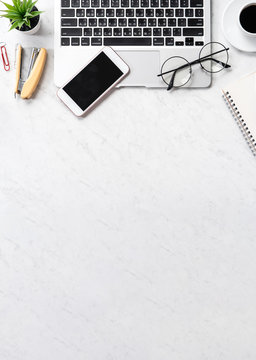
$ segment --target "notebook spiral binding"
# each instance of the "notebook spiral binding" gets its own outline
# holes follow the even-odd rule
[[[228,108],[229,108],[232,115],[244,137],[254,156],[256,156],[256,141],[251,134],[251,133],[246,123],[233,100],[232,97],[229,92],[225,92],[223,95],[224,100],[226,103]]]

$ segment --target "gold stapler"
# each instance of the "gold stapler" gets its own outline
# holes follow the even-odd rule
[[[45,65],[47,54],[46,49],[42,48],[23,49],[19,43],[16,49],[16,71],[15,94],[16,98],[16,94],[20,94],[22,99],[29,99],[33,94],[36,89],[42,75]],[[26,62],[26,55],[29,50],[30,54]]]

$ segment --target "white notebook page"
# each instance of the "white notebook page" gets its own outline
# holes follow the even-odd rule
[[[233,101],[233,106],[237,107],[237,108],[250,131],[252,136],[256,141],[256,73],[251,73],[253,74],[248,75],[241,79],[227,86],[223,91],[224,93],[228,92],[230,96]]]

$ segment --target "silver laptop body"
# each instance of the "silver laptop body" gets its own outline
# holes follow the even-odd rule
[[[211,41],[211,0],[55,0],[55,40],[54,80],[56,85],[60,87],[64,84],[98,52],[104,46],[111,46],[130,67],[130,74],[119,86],[141,86],[151,88],[167,87],[160,77],[156,77],[166,59],[172,56],[181,56],[190,61],[197,59],[202,46]],[[193,78],[187,86],[192,87],[208,87],[211,83],[211,75],[198,66],[193,69]]]

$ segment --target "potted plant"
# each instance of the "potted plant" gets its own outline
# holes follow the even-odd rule
[[[12,4],[9,4],[2,1],[7,9],[5,10],[0,10],[5,13],[0,15],[0,16],[9,19],[10,23],[10,30],[15,29],[24,33],[28,34],[32,34],[36,33],[39,29],[40,25],[40,15],[42,12],[38,10],[35,5],[38,1],[28,0],[12,0]]]

